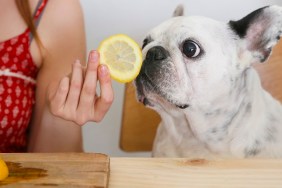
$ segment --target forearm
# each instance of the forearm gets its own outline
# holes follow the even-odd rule
[[[29,138],[28,151],[31,152],[83,152],[82,145],[82,128],[76,124],[70,121],[67,121],[63,119],[56,117],[52,115],[46,106],[41,115],[35,114],[37,117],[34,118],[31,127],[30,140]]]

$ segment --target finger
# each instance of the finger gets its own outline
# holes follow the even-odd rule
[[[60,115],[61,110],[63,109],[66,101],[67,96],[69,89],[69,79],[68,77],[64,77],[60,82],[58,87],[54,94],[50,99],[49,97],[50,103],[50,108],[52,113],[56,115]],[[51,89],[53,89],[52,87]]]
[[[67,107],[70,111],[74,112],[76,111],[79,100],[79,97],[81,89],[83,79],[82,72],[82,67],[78,59],[73,65],[72,68],[72,73],[70,87],[66,102],[65,107],[66,109]]]
[[[113,101],[114,97],[111,79],[108,68],[104,65],[100,65],[98,69],[98,77],[100,84],[100,97],[96,99],[95,104],[95,115],[94,120],[97,121],[101,121],[106,113],[109,109]]]
[[[88,62],[87,64],[86,73],[82,89],[79,102],[78,109],[81,113],[81,114],[85,114],[84,112],[88,111],[87,115],[88,114],[94,103],[95,94],[96,90],[97,78],[97,70],[99,62],[99,55],[97,51],[92,51],[89,56]]]

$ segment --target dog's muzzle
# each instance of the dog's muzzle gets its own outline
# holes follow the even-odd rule
[[[167,74],[171,68],[167,63],[169,55],[169,52],[165,50],[162,46],[155,46],[148,50],[148,51],[142,65],[141,70],[138,76],[135,81],[135,85],[137,89],[137,94],[139,102],[143,103],[144,105],[153,106],[153,105],[150,101],[146,96],[146,93],[154,93],[163,97],[166,98],[166,92],[161,89],[159,85],[163,81],[168,78],[168,74]],[[173,103],[175,105],[179,108],[184,109],[188,107],[190,106],[185,104],[181,105]],[[166,72],[166,75],[163,73]]]
[[[166,51],[163,47],[159,46],[155,46],[148,50],[148,51],[144,60],[139,74],[135,81],[136,89],[137,87],[138,100],[145,105],[151,105],[149,101],[145,96],[144,92],[144,88],[145,86],[147,90],[153,90],[154,86],[154,81],[152,80],[154,76],[153,72],[157,72],[157,69],[159,69],[162,62],[163,61],[168,57],[168,55]]]

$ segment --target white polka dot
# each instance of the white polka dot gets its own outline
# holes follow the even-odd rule
[[[9,62],[10,58],[8,53],[6,53],[1,57],[3,58],[1,58],[3,63],[5,64]]]
[[[10,76],[6,81],[6,83],[10,88],[12,86],[13,82],[13,81]]]
[[[5,44],[6,43],[0,43],[0,52],[3,48],[4,50]]]
[[[6,109],[4,110],[5,114],[9,114],[9,109]]]
[[[12,103],[12,101],[11,96],[8,96],[5,101],[6,106],[9,107]]]
[[[9,129],[7,131],[7,136],[10,136],[11,135],[13,131],[13,127],[9,127]]]
[[[8,118],[9,117],[5,116],[0,123],[1,127],[4,128],[7,126],[8,122]]]
[[[13,45],[17,43],[18,41],[18,37],[14,38],[10,40],[10,44]]]
[[[12,51],[12,47],[10,45],[7,49],[8,52]]]

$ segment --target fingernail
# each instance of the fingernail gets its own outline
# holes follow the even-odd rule
[[[104,65],[100,65],[100,72],[101,76],[104,76],[108,74],[108,68]]]
[[[91,61],[96,61],[98,59],[98,55],[97,51],[93,50],[92,52],[91,50],[90,57]]]
[[[75,60],[74,64],[76,64],[80,65],[80,63],[81,65],[80,60],[76,59],[78,60]]]

